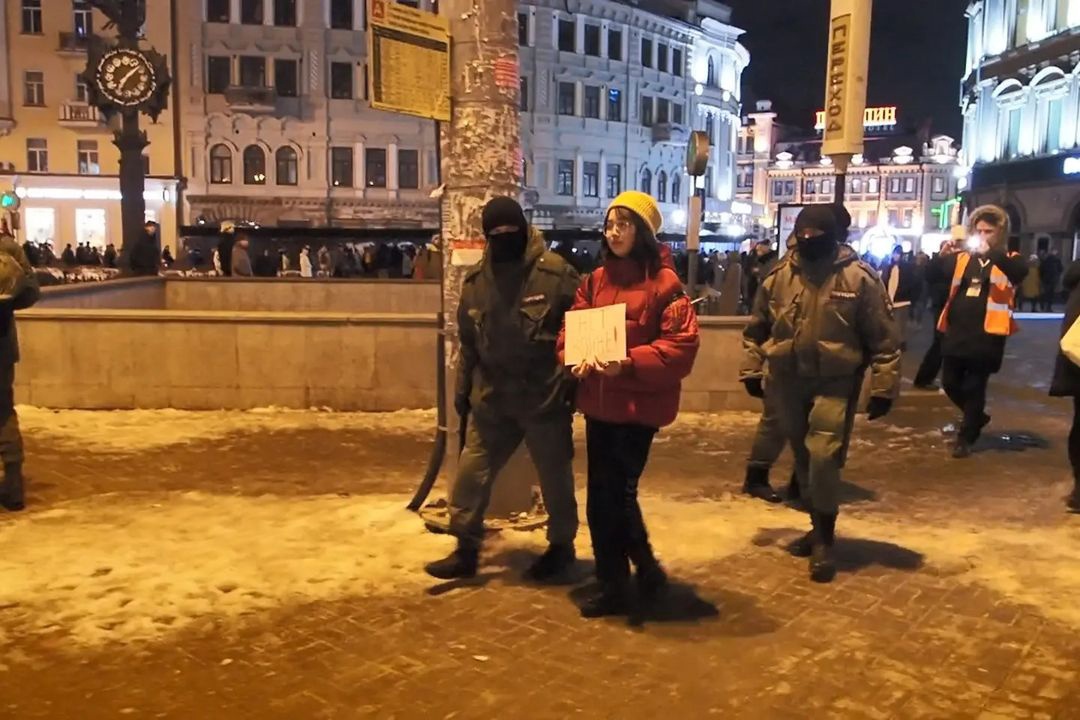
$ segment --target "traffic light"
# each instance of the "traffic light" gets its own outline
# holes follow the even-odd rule
[[[20,200],[16,194],[12,192],[5,192],[0,195],[0,210],[11,212],[17,211],[20,205]]]

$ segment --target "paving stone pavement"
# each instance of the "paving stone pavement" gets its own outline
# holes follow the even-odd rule
[[[1062,513],[1068,473],[1062,444],[1069,423],[1064,406],[1019,391],[995,394],[996,433],[968,463],[949,460],[940,427],[953,417],[943,405],[908,405],[883,425],[860,424],[847,476],[851,483],[839,528],[841,574],[829,587],[808,582],[805,563],[782,549],[805,525],[797,512],[771,509],[736,497],[753,419],[738,415],[690,418],[663,435],[643,483],[655,516],[667,523],[658,548],[677,580],[665,602],[633,619],[585,621],[577,613],[590,567],[586,556],[570,584],[537,587],[519,580],[532,551],[498,539],[491,545],[480,578],[464,583],[421,582],[381,591],[330,594],[319,601],[288,597],[238,615],[207,613],[149,640],[114,639],[85,643],[61,620],[44,631],[27,623],[26,601],[5,606],[0,585],[0,718],[393,718],[986,718],[1080,718],[1080,614],[1073,591],[1080,588],[1080,518]],[[285,499],[284,507],[316,497],[408,497],[427,460],[428,429],[383,431],[377,429],[260,430],[119,455],[35,432],[27,437],[33,510],[22,516],[0,516],[0,538],[36,523],[68,523],[66,511],[146,500],[157,507],[193,491],[209,512],[227,499]],[[1020,430],[1046,441],[1050,447],[1024,449],[999,437]],[[708,544],[734,528],[747,533],[713,558]],[[405,548],[387,544],[371,552],[411,559]],[[77,563],[78,543],[54,548]],[[701,539],[677,535],[682,519]],[[128,526],[115,524],[116,542],[122,545]],[[404,564],[398,572],[415,579],[419,568]],[[785,458],[775,475],[784,478],[790,466]],[[583,481],[583,447],[578,460],[578,481]]]

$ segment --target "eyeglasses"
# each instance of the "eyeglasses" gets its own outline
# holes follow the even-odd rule
[[[616,232],[621,233],[626,231],[633,227],[633,223],[626,220],[618,220],[616,221],[609,221],[605,224],[604,231],[606,233]]]

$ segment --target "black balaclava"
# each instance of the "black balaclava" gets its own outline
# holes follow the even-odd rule
[[[528,242],[529,228],[523,210],[514,199],[507,197],[497,197],[488,202],[483,210],[482,217],[483,232],[487,240],[491,259],[496,263],[519,262],[524,256]],[[510,233],[501,233],[492,237],[491,232],[500,227],[515,227],[518,231]]]
[[[829,205],[811,205],[804,208],[797,217],[794,231],[797,239],[797,246],[800,257],[810,262],[820,260],[830,256],[835,250],[838,244],[839,228],[835,209]],[[808,230],[817,231],[822,234],[807,238],[802,235]]]

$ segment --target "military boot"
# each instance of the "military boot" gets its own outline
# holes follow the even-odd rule
[[[4,468],[4,477],[0,485],[0,505],[9,511],[20,511],[25,508],[24,489],[24,483],[21,463],[5,463]]]
[[[477,574],[479,552],[477,548],[464,545],[459,543],[457,549],[444,559],[425,565],[425,571],[430,575],[438,579],[447,580],[462,578],[472,578]]]
[[[601,584],[599,592],[583,604],[580,609],[580,613],[583,618],[596,618],[628,614],[631,608],[630,596],[626,582],[606,582]]]
[[[1067,506],[1071,513],[1080,513],[1080,477],[1077,477],[1074,481],[1074,488],[1067,500]]]
[[[531,566],[526,573],[526,577],[531,580],[541,582],[553,579],[563,573],[574,565],[576,557],[573,545],[566,545],[552,544],[547,549]]]
[[[811,530],[788,545],[787,550],[792,556],[800,558],[810,558],[813,552],[815,533]]]
[[[771,486],[769,480],[769,469],[752,466],[747,466],[746,477],[743,488],[743,492],[753,497],[758,498],[770,503],[780,503],[781,499]]]
[[[819,583],[829,583],[835,578],[836,570],[833,550],[835,535],[836,514],[813,513],[812,517],[814,525],[814,539],[810,562],[810,576],[813,581]]]

